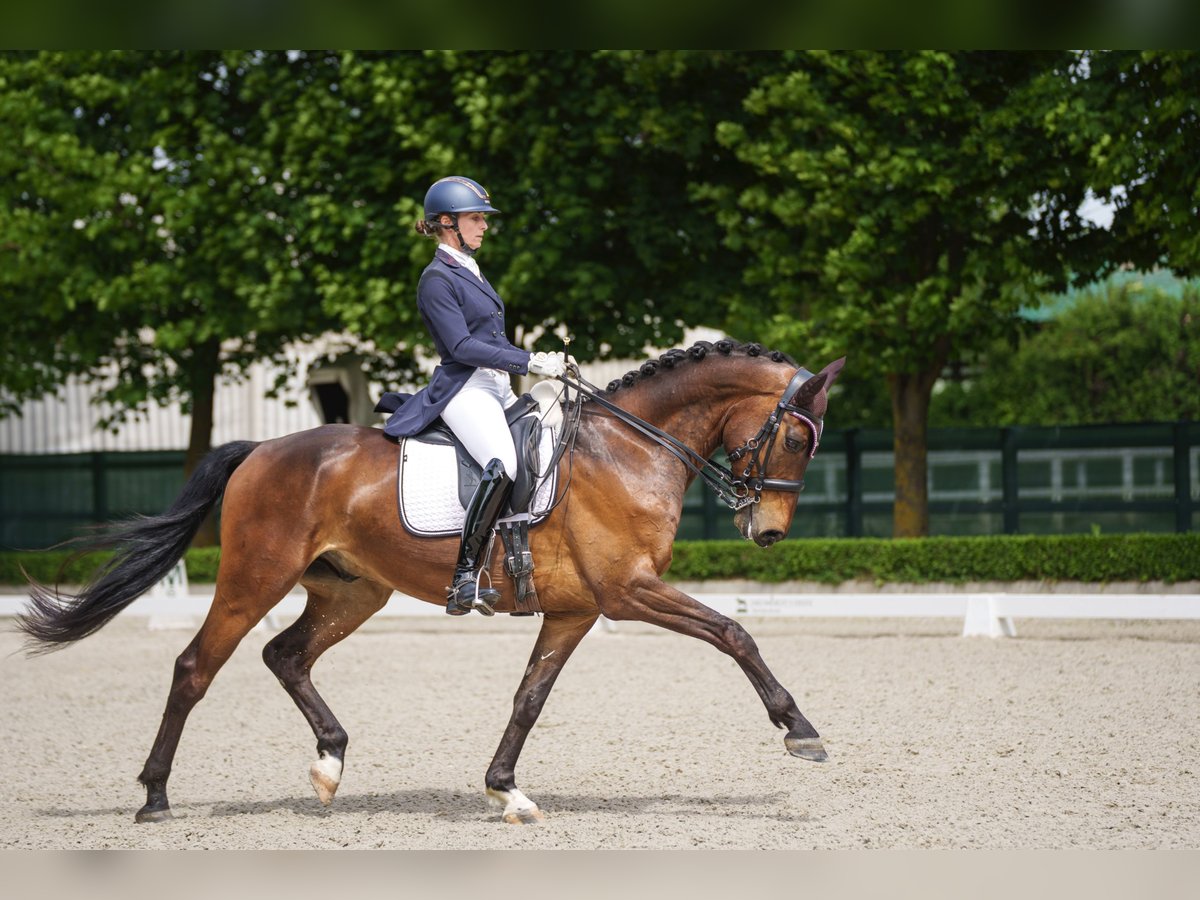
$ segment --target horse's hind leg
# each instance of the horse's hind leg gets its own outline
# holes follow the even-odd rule
[[[160,727],[151,751],[138,780],[147,789],[147,801],[135,816],[138,823],[165,821],[171,817],[166,788],[174,757],[188,714],[205,694],[215,675],[232,654],[243,637],[289,590],[295,579],[280,577],[264,588],[263,582],[256,582],[257,590],[251,591],[220,574],[213,602],[204,624],[188,646],[176,660],[172,685]],[[230,570],[236,569],[230,559]]]
[[[317,740],[318,759],[310,767],[310,779],[322,804],[329,805],[340,783],[348,736],[312,683],[310,670],[321,654],[354,631],[385,605],[392,592],[391,588],[363,579],[346,582],[330,577],[303,581],[309,595],[305,610],[299,618],[264,647],[263,658],[307,720]]]

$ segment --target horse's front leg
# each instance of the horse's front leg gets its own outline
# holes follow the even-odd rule
[[[509,824],[533,824],[544,817],[538,806],[515,787],[515,766],[526,739],[537,719],[556,679],[567,659],[598,618],[598,614],[577,616],[546,616],[519,687],[514,697],[513,712],[485,777],[487,796],[492,804],[502,808],[502,819]]]
[[[603,613],[610,619],[630,619],[648,622],[684,634],[703,639],[732,657],[742,669],[759,695],[774,725],[787,729],[785,748],[794,756],[817,762],[826,761],[827,755],[817,731],[801,713],[791,695],[778,681],[762,659],[755,641],[741,625],[707,607],[695,599],[665,583],[655,575],[643,574],[635,577],[624,590],[607,590],[599,593]]]

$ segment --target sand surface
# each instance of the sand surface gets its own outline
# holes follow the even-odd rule
[[[370,623],[318,663],[314,680],[351,736],[344,780],[332,808],[320,807],[307,780],[315,743],[303,718],[259,659],[268,630],[250,633],[187,723],[169,787],[176,820],[159,826],[133,824],[145,794],[135,780],[158,726],[175,657],[191,638],[191,630],[148,630],[146,620],[123,617],[74,647],[43,658],[24,658],[8,621],[0,635],[0,708],[6,728],[6,802],[0,809],[0,847],[7,848],[943,848],[1200,848],[1200,622],[1058,622],[1019,620],[1017,639],[960,638],[958,620],[745,620],[766,660],[825,739],[831,759],[822,765],[791,758],[737,665],[704,643],[638,624],[589,635],[564,671],[521,755],[517,783],[548,815],[540,827],[503,826],[483,798],[483,776],[508,716],[512,697],[539,625],[535,619],[464,619],[386,619]]]

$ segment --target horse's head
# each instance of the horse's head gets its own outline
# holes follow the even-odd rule
[[[827,406],[827,393],[837,378],[845,362],[842,357],[810,377],[805,369],[798,370],[776,393],[764,397],[759,386],[754,398],[736,406],[723,431],[722,439],[733,473],[745,486],[747,503],[736,512],[734,520],[742,535],[762,547],[768,547],[785,537],[790,527],[806,469],[818,447]]]

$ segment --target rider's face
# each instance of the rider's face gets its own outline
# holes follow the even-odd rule
[[[459,213],[458,224],[463,240],[471,250],[478,250],[482,243],[484,234],[489,228],[486,215],[480,212]],[[450,224],[449,216],[443,216],[443,224]],[[450,243],[456,246],[456,240],[452,238]]]

